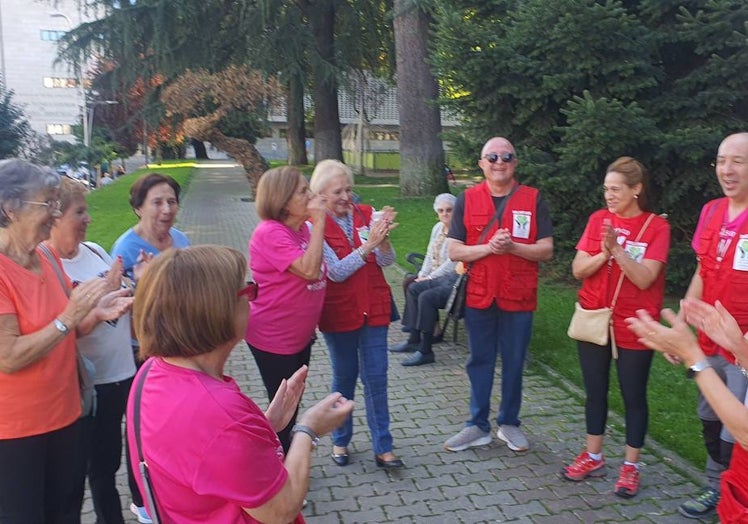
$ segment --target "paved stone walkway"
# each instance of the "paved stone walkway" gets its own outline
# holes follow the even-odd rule
[[[333,464],[329,456],[332,441],[325,436],[314,454],[308,502],[304,515],[308,523],[468,523],[489,522],[562,523],[631,522],[652,523],[691,522],[678,514],[676,506],[700,487],[700,472],[649,439],[643,455],[641,492],[632,500],[623,500],[612,494],[623,449],[623,436],[619,430],[609,429],[606,448],[609,461],[607,477],[578,483],[568,482],[559,477],[559,469],[580,451],[585,433],[580,391],[558,377],[550,381],[534,362],[526,371],[522,413],[523,426],[532,448],[522,455],[511,451],[496,438],[488,446],[456,453],[443,451],[443,442],[462,428],[468,411],[468,383],[464,367],[468,352],[462,331],[457,343],[446,342],[435,346],[437,361],[434,365],[412,368],[399,366],[402,356],[391,356],[389,370],[389,394],[391,426],[397,453],[406,463],[407,469],[390,473],[377,469],[373,460],[360,387],[356,393],[358,401],[354,423],[351,464],[343,469]],[[210,243],[229,245],[245,251],[250,233],[258,220],[241,170],[208,163],[194,176],[182,202],[178,226],[195,244]],[[266,405],[265,393],[253,360],[243,342],[233,352],[227,371],[260,406]],[[313,348],[309,379],[302,408],[327,395],[330,382],[330,365],[322,340]],[[128,511],[129,499],[123,467],[117,477],[127,522],[137,522]],[[402,272],[396,267],[386,272],[398,300]],[[84,508],[84,524],[96,521],[88,498]],[[405,338],[396,322],[390,330],[391,343]],[[492,418],[496,416],[500,376],[497,370]],[[610,417],[616,428],[624,427],[618,417]]]

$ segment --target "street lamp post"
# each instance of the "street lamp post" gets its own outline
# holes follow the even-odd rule
[[[91,143],[89,143],[90,135],[88,127],[87,110],[87,104],[83,73],[83,65],[81,62],[78,66],[77,71],[79,91],[82,99],[82,112],[83,116],[82,120],[83,130],[83,139],[84,145],[87,149]],[[72,30],[74,26],[70,17],[64,13],[58,12],[52,12],[48,14],[54,18],[61,18],[65,19],[68,25],[68,31]]]
[[[84,144],[88,147],[91,143],[91,137],[93,126],[95,108],[99,105],[115,105],[120,102],[113,100],[102,100],[100,101],[94,101],[89,105],[89,109],[87,117],[88,119],[87,125],[84,131],[88,134],[84,138]]]

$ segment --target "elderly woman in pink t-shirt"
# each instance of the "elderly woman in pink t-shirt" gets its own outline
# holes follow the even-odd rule
[[[322,309],[326,284],[326,273],[322,256],[324,226],[314,228],[312,232],[305,223],[310,217],[321,223],[325,222],[325,202],[320,196],[312,195],[306,178],[296,167],[285,166],[272,169],[263,174],[257,187],[256,204],[257,213],[262,220],[255,230],[249,242],[249,265],[254,279],[263,291],[251,305],[252,322],[248,325],[245,339],[255,359],[270,400],[274,397],[283,379],[288,379],[301,367],[309,364],[311,347],[315,339],[315,331]],[[286,453],[290,444],[290,432],[296,420],[296,415],[278,435]]]

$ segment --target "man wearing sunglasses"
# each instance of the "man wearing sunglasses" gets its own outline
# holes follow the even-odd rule
[[[497,356],[502,359],[502,391],[497,423],[497,436],[514,451],[522,452],[529,448],[528,440],[520,428],[519,413],[521,402],[523,368],[531,333],[533,314],[537,304],[538,262],[551,259],[553,252],[552,226],[548,209],[537,189],[519,184],[514,176],[518,161],[514,147],[506,138],[493,137],[484,145],[478,164],[484,173],[485,181],[459,195],[455,204],[449,234],[449,256],[451,260],[464,262],[469,268],[466,300],[465,323],[469,338],[470,356],[466,367],[471,386],[470,417],[463,429],[445,442],[444,448],[454,452],[491,443],[490,400]]]

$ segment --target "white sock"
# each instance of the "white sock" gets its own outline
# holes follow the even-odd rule
[[[588,456],[592,459],[596,461],[598,461],[602,459],[602,452],[598,453],[590,453],[588,450]]]
[[[639,467],[639,464],[637,463],[632,462],[628,461],[624,461],[624,465],[629,465],[634,466],[638,471]]]

